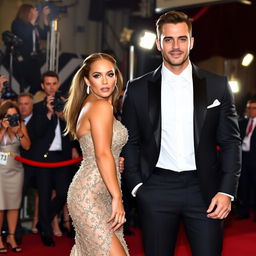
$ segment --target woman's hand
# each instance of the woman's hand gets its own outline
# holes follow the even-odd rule
[[[115,231],[121,227],[125,222],[126,221],[125,217],[125,213],[123,205],[121,198],[113,198],[112,201],[112,212],[111,216],[108,220],[107,223],[113,222],[111,226],[111,228],[114,232]]]
[[[6,129],[10,126],[9,123],[8,118],[3,118],[1,121],[1,129],[7,130]]]

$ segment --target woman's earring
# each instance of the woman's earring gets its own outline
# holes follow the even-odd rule
[[[90,90],[90,89],[88,85],[87,84],[87,88],[86,91],[89,96]]]

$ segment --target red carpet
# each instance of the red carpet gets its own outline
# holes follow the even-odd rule
[[[223,252],[223,256],[256,256],[256,223],[249,220],[237,221],[233,220],[231,221],[227,221],[226,226]],[[23,247],[23,252],[19,254],[11,252],[8,252],[7,256],[18,256],[16,255],[25,256],[68,256],[73,243],[73,240],[64,236],[60,238],[53,238],[56,242],[56,247],[47,247],[43,246],[40,240],[39,235],[27,235],[23,237],[22,249]],[[130,249],[131,256],[144,256],[141,241],[140,230],[134,228],[135,236],[127,237],[127,242]],[[179,237],[175,256],[190,256],[191,254],[183,230]]]

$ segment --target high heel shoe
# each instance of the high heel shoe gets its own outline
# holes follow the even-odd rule
[[[7,252],[7,248],[3,247],[1,247],[0,250],[0,254],[6,254]],[[0,237],[2,240],[2,236],[0,233]]]
[[[10,247],[13,252],[17,253],[21,253],[22,251],[21,247],[17,246],[13,247],[10,241],[9,240],[10,235],[11,236],[15,236],[15,234],[9,233],[7,236],[6,242]],[[14,238],[15,240],[15,237]]]

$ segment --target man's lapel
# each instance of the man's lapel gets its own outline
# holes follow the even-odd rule
[[[196,150],[199,143],[200,136],[201,130],[203,126],[206,115],[207,109],[207,98],[206,83],[206,79],[200,75],[198,71],[198,67],[197,67],[193,65],[192,73],[193,79],[193,84],[194,92],[193,90],[194,96],[194,138],[195,150]]]
[[[161,135],[161,66],[157,68],[153,74],[152,79],[148,81],[148,105],[149,117],[153,128],[155,140],[156,141],[157,149],[160,149]]]

